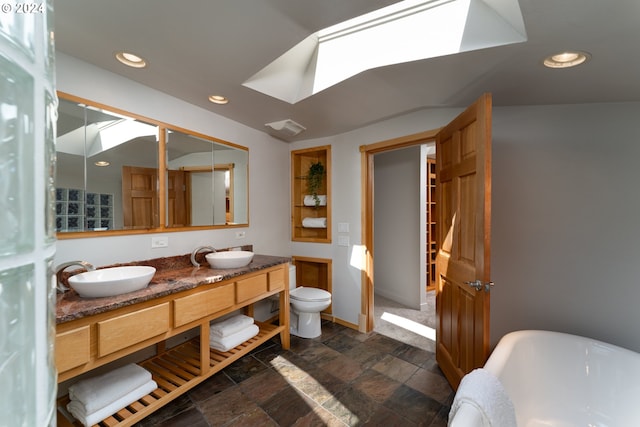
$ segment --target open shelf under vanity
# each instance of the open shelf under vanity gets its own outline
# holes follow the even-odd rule
[[[271,339],[281,333],[284,327],[275,325],[256,322],[260,329],[258,335],[228,351],[224,352],[209,348],[207,342],[208,363],[200,364],[202,347],[200,336],[137,364],[151,372],[154,381],[158,384],[158,388],[151,393],[134,402],[96,425],[102,427],[121,427],[133,425],[161,407],[188,391]],[[81,423],[68,416],[65,408],[69,401],[69,396],[58,399],[58,410],[57,425],[61,427],[82,427]]]

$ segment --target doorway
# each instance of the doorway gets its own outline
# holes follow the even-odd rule
[[[374,289],[374,235],[373,216],[374,154],[382,152],[435,141],[437,154],[436,171],[436,237],[437,245],[436,268],[436,321],[437,327],[436,360],[455,389],[464,375],[485,362],[489,354],[490,291],[493,283],[490,277],[491,220],[491,93],[482,96],[445,126],[444,128],[360,147],[362,179],[362,225],[363,259],[361,279],[362,287],[360,330],[368,332],[373,331]]]
[[[374,331],[414,346],[430,351],[435,351],[435,292],[427,293],[428,277],[427,259],[429,238],[428,209],[428,168],[427,155],[435,153],[435,145],[431,143],[384,151],[374,155],[374,186],[373,190],[374,208],[374,243],[376,250],[374,269],[375,282],[374,307]]]

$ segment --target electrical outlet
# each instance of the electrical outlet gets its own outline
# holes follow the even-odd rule
[[[245,232],[243,231],[237,231],[235,234],[236,239],[244,239],[245,237]]]
[[[168,236],[152,236],[151,241],[151,247],[154,248],[167,248],[169,245],[168,240]]]

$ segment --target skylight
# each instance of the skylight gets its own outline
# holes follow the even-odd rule
[[[59,135],[56,140],[56,150],[65,153],[89,157],[95,156],[115,147],[139,137],[152,136],[157,135],[157,127],[131,119],[115,117],[111,120],[106,120],[88,124],[78,128],[63,135]]]
[[[293,104],[364,71],[384,66],[402,63],[525,41],[526,34],[522,17],[517,0],[406,0],[327,28],[311,35],[246,81],[243,85]]]

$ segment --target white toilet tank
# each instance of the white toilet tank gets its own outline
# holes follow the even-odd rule
[[[292,264],[290,264],[289,269],[289,289],[291,290],[296,288],[296,266]]]

